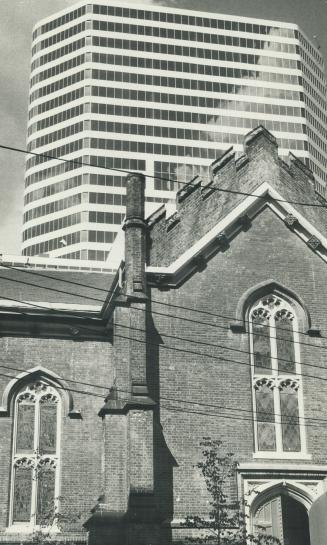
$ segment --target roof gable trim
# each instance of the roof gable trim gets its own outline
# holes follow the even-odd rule
[[[247,215],[250,220],[258,211],[267,206],[277,214],[286,224],[295,233],[313,250],[327,263],[327,239],[292,205],[286,202],[279,202],[284,200],[282,196],[268,183],[264,182],[254,191],[253,195],[247,197],[197,242],[177,259],[167,267],[159,267],[147,266],[146,271],[148,275],[167,275],[174,285],[174,277],[184,276],[183,269],[188,267],[197,257],[206,255],[207,253],[212,254],[211,249],[216,240],[219,245],[219,236],[223,234],[225,236],[230,237],[242,229],[242,218]],[[286,219],[291,216],[295,219],[290,224]],[[193,269],[196,269],[196,264],[193,264]]]

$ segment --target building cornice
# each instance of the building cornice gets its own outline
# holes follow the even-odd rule
[[[150,283],[154,285],[166,285],[175,287],[194,271],[198,270],[198,262],[200,258],[203,263],[218,251],[224,251],[232,239],[243,229],[245,222],[249,224],[260,211],[268,207],[300,238],[322,259],[327,263],[327,238],[292,205],[285,200],[281,194],[268,183],[264,182],[254,191],[252,195],[247,197],[190,248],[167,267],[146,266],[146,271]],[[291,223],[290,218],[294,218]]]

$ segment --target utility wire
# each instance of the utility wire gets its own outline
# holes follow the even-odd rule
[[[52,159],[81,166],[85,166],[129,174],[136,174],[136,172],[110,167],[102,167],[81,161],[72,159],[67,159],[47,154],[39,153],[0,144],[0,149],[3,149],[45,158],[50,160]],[[327,204],[315,203],[308,203],[275,198],[270,196],[270,199],[274,201],[307,207],[327,208]],[[258,195],[251,193],[215,187],[210,188],[215,191],[259,198],[267,200],[267,195]],[[182,182],[178,180],[146,174],[145,175],[146,177],[174,183],[180,185],[190,186],[190,182]]]
[[[151,343],[150,341],[145,341],[132,337],[122,336],[115,332],[115,338],[123,338],[130,341],[134,341],[158,348],[162,347],[163,348],[194,355],[202,356],[219,361],[223,361],[240,365],[244,365],[251,368],[251,363],[232,359],[220,356],[216,356],[211,354],[199,352],[182,348],[174,347],[164,344]],[[296,375],[323,381],[327,381],[327,377],[320,377],[303,373],[292,372],[291,375],[296,377]],[[119,324],[115,324],[119,327],[126,328],[130,330],[145,333],[145,330]],[[190,339],[184,339],[176,336],[166,335],[162,333],[162,335],[177,340],[182,340],[190,343]],[[78,326],[85,331],[89,331],[93,333],[95,332],[86,326],[82,326]],[[320,369],[325,369],[321,366],[316,366],[313,364],[306,364],[309,366],[316,367]],[[33,305],[33,303],[26,303],[29,305],[44,309],[44,307],[37,305]],[[252,354],[251,352],[243,351],[247,354]],[[26,315],[27,314],[18,312],[20,314]],[[218,345],[211,345],[216,348]],[[286,373],[287,376],[290,373]]]
[[[0,268],[5,268],[31,275],[37,276],[44,279],[49,279],[70,284],[89,289],[103,292],[107,294],[114,294],[116,290],[107,289],[61,278],[38,272],[32,270],[24,269],[3,263],[0,262]],[[201,310],[196,308],[168,303],[151,298],[151,302],[166,306],[198,313],[221,318],[231,321],[238,321],[242,323],[253,323],[249,320],[245,319],[238,319],[234,317],[219,314],[206,310]],[[287,329],[279,326],[270,326],[272,329],[284,331],[288,331]],[[84,297],[84,295],[62,291],[62,293],[79,297]],[[309,333],[298,330],[292,330],[299,334],[308,336]],[[39,286],[41,289],[54,290],[55,288],[44,286]],[[96,301],[103,303],[103,299],[92,298]],[[321,348],[321,346],[313,345],[310,343],[306,343],[311,346]],[[320,338],[327,338],[326,336],[320,335]],[[265,336],[267,335],[259,334]]]
[[[104,301],[101,299],[95,298],[91,296],[87,296],[84,294],[79,294],[67,291],[32,283],[21,280],[0,276],[0,278],[16,283],[24,284],[35,287],[39,289],[45,289],[49,291],[53,291],[66,294],[72,296],[95,301],[100,303],[103,305]],[[206,325],[210,327],[214,327],[220,329],[230,330],[229,326],[224,326],[220,324],[214,324],[197,320],[191,319],[193,318],[181,317],[171,314],[161,313],[154,310],[150,311],[146,309],[135,309],[137,310],[151,314],[161,315],[162,316],[181,320],[198,324]],[[196,312],[211,315],[209,316],[220,317],[226,319],[233,319],[226,316],[190,308],[163,302],[152,299],[152,302],[181,309],[190,310]],[[300,345],[308,346],[314,348],[323,349],[327,350],[327,346],[323,345],[317,345],[297,340],[296,343]],[[256,335],[279,340],[286,340],[282,337],[272,336],[257,332]],[[39,305],[39,307],[55,312],[55,309],[51,309],[50,307]],[[272,329],[277,329],[289,332],[289,330],[285,328],[272,327]],[[32,271],[28,271],[19,269],[14,269],[24,272],[33,274]],[[93,289],[91,286],[80,284],[86,287]],[[80,314],[76,313],[76,317],[82,317]],[[108,293],[115,293],[112,290],[108,290]],[[9,266],[5,266],[5,268],[14,268]],[[41,276],[45,279],[45,275],[38,275]],[[69,314],[65,314],[68,318]],[[298,330],[293,330],[298,333]],[[250,323],[247,319],[246,322]],[[2,266],[0,262],[0,267]]]
[[[212,347],[251,355],[253,352],[232,347],[222,344],[215,344],[191,339],[187,339],[173,335],[161,333],[161,335],[174,339]],[[54,315],[58,315],[59,311],[47,306],[29,302],[25,303],[19,300],[7,297],[3,297],[6,299],[35,308],[49,311]],[[279,357],[272,356],[269,358],[279,361],[283,361],[288,363],[297,364],[320,369],[326,369],[322,366],[304,362],[297,362],[297,361]],[[99,322],[101,318],[74,313],[65,313],[64,317],[69,318],[76,318],[83,319],[88,321],[93,320]],[[190,321],[196,324],[202,323],[207,326],[219,327],[219,325],[202,322],[186,318],[180,318],[183,320]],[[154,311],[151,313],[161,315],[165,317],[171,317],[175,319],[180,319],[176,316]],[[312,345],[308,343],[302,343],[299,341],[292,341],[294,340],[288,342],[303,344],[308,344],[313,347],[320,348],[320,346]],[[118,327],[127,327],[118,323],[114,323]],[[135,306],[135,310],[144,311],[144,309],[140,309]],[[220,326],[221,328],[229,330],[229,328],[224,326]],[[139,330],[136,328],[130,328],[132,329],[140,331],[144,333],[144,330]],[[16,281],[23,284],[26,282],[20,281]],[[272,337],[275,339],[281,339],[278,337]],[[38,285],[32,284],[34,286],[39,287]],[[281,340],[286,341],[282,337]],[[312,375],[310,378],[314,378]],[[269,338],[266,334],[265,336]]]
[[[215,344],[197,340],[184,338],[161,333],[161,335],[175,339],[193,343],[237,352],[247,354],[252,354],[252,352],[232,347],[222,344]],[[11,298],[3,297],[6,299],[22,304],[52,312],[53,315],[58,315],[59,311],[45,305],[36,304],[28,302],[29,303],[23,303],[22,301]],[[271,359],[274,359],[278,361],[284,361],[288,363],[303,365],[307,365],[309,367],[324,369],[322,366],[303,362],[299,362],[280,357],[271,356]],[[69,313],[65,312],[64,317],[69,318],[77,318],[90,321],[90,319],[99,322],[102,318],[91,316],[87,316],[76,313]],[[182,317],[181,320],[183,320],[197,324],[201,323],[207,326],[219,327],[228,330],[230,329],[225,326],[221,326],[187,318]],[[152,310],[152,314],[157,314],[166,317],[171,317],[175,319],[180,319],[176,315],[169,315]],[[319,346],[292,340],[287,342],[303,344],[318,348],[322,348]],[[25,281],[13,280],[15,282],[26,284]],[[145,310],[135,307],[135,310],[145,312]],[[285,341],[285,339],[278,337],[271,337],[273,338]],[[115,323],[116,326],[126,327],[126,326]],[[32,283],[31,286],[42,287]],[[268,338],[269,338],[269,335],[263,335]],[[151,314],[150,310],[146,312]],[[81,294],[80,297],[85,298]],[[145,330],[138,330],[143,332]]]
[[[192,411],[183,409],[180,407],[174,408],[170,406],[160,403],[160,407],[170,410],[181,412],[189,412],[193,414],[216,416],[229,419],[244,420],[254,422],[253,411],[248,409],[242,409],[239,407],[227,407],[200,402],[192,401],[176,398],[172,398],[165,396],[160,396],[160,399],[171,402],[182,403],[189,405],[196,405],[225,411],[249,413],[250,418],[226,415],[219,413],[209,413],[202,411],[201,412],[194,410]],[[295,426],[300,426],[301,424],[300,420],[307,421],[306,427],[311,427],[320,428],[319,423],[327,424],[327,419],[312,417],[304,417],[287,415],[280,413],[273,413],[269,412],[269,414],[280,418],[281,422],[278,423],[290,423]],[[79,394],[88,395],[103,399],[103,394],[98,394],[98,393],[85,390],[79,390],[75,388],[69,388],[55,384],[56,389]],[[77,383],[107,390],[107,388],[103,386],[73,380],[63,377],[61,378],[67,382]],[[7,366],[0,366],[2,368],[14,370],[22,372],[26,372],[26,370],[19,368]],[[13,379],[17,379],[17,376],[7,374],[0,372],[1,377]],[[131,395],[132,391],[117,389],[117,391]],[[262,411],[256,411],[256,414],[262,414],[266,416],[268,412]],[[121,401],[129,401],[130,397],[120,398]],[[27,372],[27,376],[34,373]]]

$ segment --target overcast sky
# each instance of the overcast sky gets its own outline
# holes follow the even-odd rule
[[[0,96],[0,144],[23,148],[26,144],[26,127],[28,96],[28,89],[32,26],[39,20],[76,3],[75,0],[0,0],[0,69],[1,73]],[[142,3],[161,5],[212,12],[224,13],[291,22],[300,25],[311,40],[316,35],[326,61],[327,57],[327,35],[326,31],[327,15],[327,0],[159,0],[149,0]],[[20,254],[24,177],[24,155],[0,149],[1,194],[0,207],[0,253]]]

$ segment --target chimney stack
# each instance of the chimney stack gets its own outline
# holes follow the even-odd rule
[[[123,228],[125,232],[125,291],[126,295],[132,295],[136,297],[144,296],[146,291],[145,269],[146,251],[146,225],[144,215],[145,185],[145,176],[140,173],[131,173],[126,176],[126,216]]]

